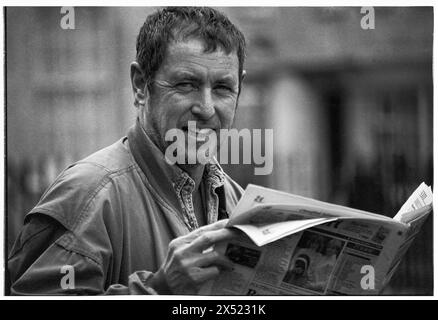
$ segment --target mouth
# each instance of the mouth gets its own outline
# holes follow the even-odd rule
[[[194,126],[184,126],[183,125],[182,130],[187,133],[189,137],[194,139],[198,142],[202,142],[206,141],[210,134],[214,132],[215,130],[211,128],[201,128]]]

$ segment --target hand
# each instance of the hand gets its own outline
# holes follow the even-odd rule
[[[218,276],[221,269],[229,270],[233,270],[233,263],[223,255],[214,250],[208,250],[215,244],[221,241],[229,240],[236,237],[239,234],[235,230],[224,228],[229,219],[226,219],[200,228],[184,236],[177,238],[170,242],[166,259],[163,264],[154,276],[152,285],[157,292],[161,294],[196,294],[203,283]]]

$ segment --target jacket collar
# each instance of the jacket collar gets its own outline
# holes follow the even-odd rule
[[[154,189],[170,204],[181,213],[181,208],[176,193],[179,193],[184,186],[194,184],[192,178],[183,170],[176,165],[172,165],[167,162],[163,153],[152,141],[146,133],[137,118],[136,124],[128,131],[128,138],[129,146],[136,162],[148,179]],[[225,174],[215,158],[212,163],[206,164],[203,175],[203,183],[207,182],[206,186],[210,188],[217,189],[218,192],[223,192],[223,187],[225,180]],[[226,203],[220,203],[220,207],[224,207]],[[224,197],[219,196],[220,199]]]

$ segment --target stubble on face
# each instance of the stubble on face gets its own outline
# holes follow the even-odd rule
[[[238,59],[236,53],[227,54],[220,48],[214,52],[205,53],[203,43],[199,40],[192,39],[187,41],[174,41],[169,45],[165,59],[157,72],[148,92],[145,105],[142,109],[140,117],[144,128],[149,136],[160,149],[164,153],[167,146],[173,142],[165,141],[166,132],[171,129],[186,129],[188,121],[196,121],[197,125],[217,131],[224,128],[230,128],[233,122],[237,102],[239,86],[238,69]],[[207,113],[206,108],[210,108]]]

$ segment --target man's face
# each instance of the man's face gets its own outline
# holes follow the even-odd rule
[[[298,275],[302,275],[305,271],[305,264],[301,261],[296,261],[293,271],[294,274]]]
[[[145,106],[141,112],[141,120],[146,130],[153,140],[163,152],[173,142],[165,140],[166,132],[171,129],[179,129],[184,131],[186,142],[189,135],[198,136],[197,147],[202,143],[202,136],[210,134],[213,129],[219,138],[219,129],[230,128],[233,122],[238,98],[239,78],[238,73],[239,67],[237,53],[231,52],[228,56],[221,48],[211,53],[204,53],[203,41],[192,39],[185,41],[174,41],[170,43],[164,60],[153,81]],[[188,121],[196,121],[197,134],[188,130]]]

